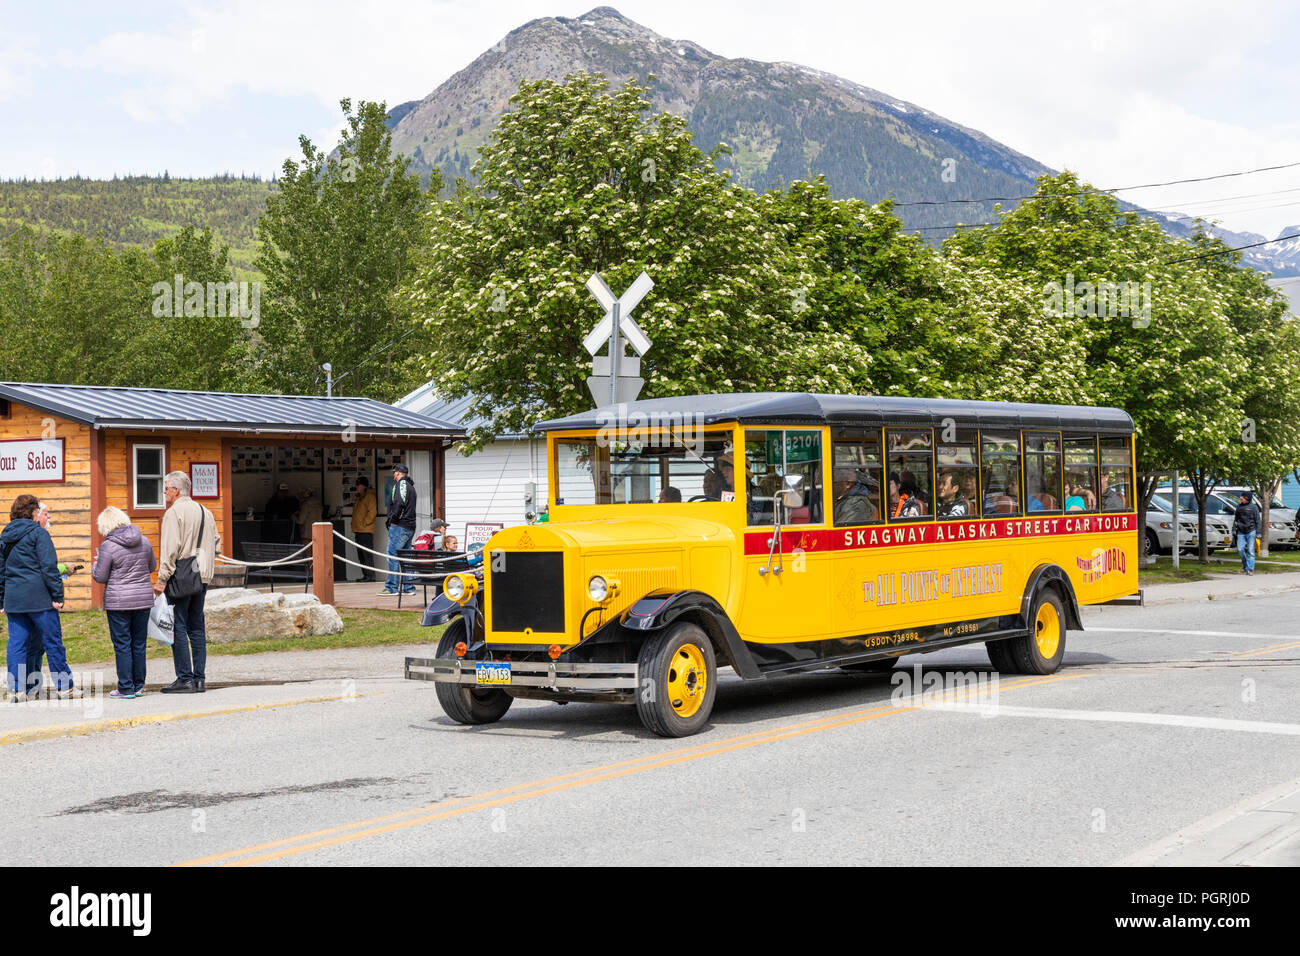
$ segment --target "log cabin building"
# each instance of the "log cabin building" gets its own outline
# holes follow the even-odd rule
[[[92,584],[88,571],[100,541],[95,518],[109,504],[123,509],[157,549],[164,506],[163,477],[173,470],[190,474],[195,499],[207,506],[217,520],[224,554],[243,560],[245,541],[298,542],[300,529],[294,521],[267,516],[269,501],[283,483],[292,497],[319,501],[323,517],[351,537],[350,518],[356,478],[365,474],[377,494],[380,517],[375,529],[375,550],[385,550],[386,540],[382,517],[393,465],[405,461],[415,482],[420,528],[445,511],[444,459],[447,446],[465,432],[456,425],[365,398],[271,395],[32,383],[0,383],[0,525],[7,523],[8,506],[21,493],[33,493],[51,508],[50,531],[61,562],[86,566],[65,582],[67,610],[102,606],[102,588]],[[349,545],[346,555],[355,561],[359,555]],[[358,578],[361,571],[348,567],[348,576]]]

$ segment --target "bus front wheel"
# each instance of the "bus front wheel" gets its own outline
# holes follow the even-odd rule
[[[437,697],[445,713],[456,722],[469,725],[487,724],[500,720],[510,708],[513,698],[500,688],[481,688],[469,685],[438,682],[435,686]],[[462,640],[468,640],[464,618],[457,618],[447,626],[437,646],[436,656],[440,659],[450,659],[454,654],[455,645]]]
[[[644,725],[658,736],[679,737],[694,734],[704,727],[710,716],[716,693],[716,661],[711,642],[702,629],[688,622],[679,622],[648,638],[641,647],[638,657],[639,686],[636,693],[637,712]]]
[[[1060,667],[1064,654],[1066,639],[1065,616],[1062,601],[1056,590],[1045,588],[1039,592],[1029,622],[1029,630],[1025,635],[1003,642],[1015,664],[1014,671],[1019,673],[1044,675],[1053,673]]]

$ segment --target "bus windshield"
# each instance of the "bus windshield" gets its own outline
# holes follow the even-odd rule
[[[601,436],[555,440],[556,505],[573,505],[645,503],[714,502],[735,500],[731,432],[670,432],[625,435],[629,440],[609,440]]]

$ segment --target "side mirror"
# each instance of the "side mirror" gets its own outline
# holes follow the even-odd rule
[[[803,505],[803,493],[799,487],[802,482],[802,476],[796,475],[787,475],[784,479],[785,487],[778,490],[775,496],[780,503],[788,508],[797,508]]]

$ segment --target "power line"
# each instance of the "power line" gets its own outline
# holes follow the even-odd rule
[[[1197,260],[1223,254],[1229,252],[1240,251],[1300,237],[1300,232],[1291,235],[1281,236],[1275,239],[1236,247],[1231,247],[1196,255],[1169,260],[1165,260],[1166,264],[1178,263]]]
[[[1126,191],[1216,180],[1298,167],[1300,161],[1286,164],[1201,177],[1104,189],[1092,189],[1071,193],[1001,197],[989,197],[974,199],[955,199],[894,202],[895,207],[995,202],[1028,201]]]

